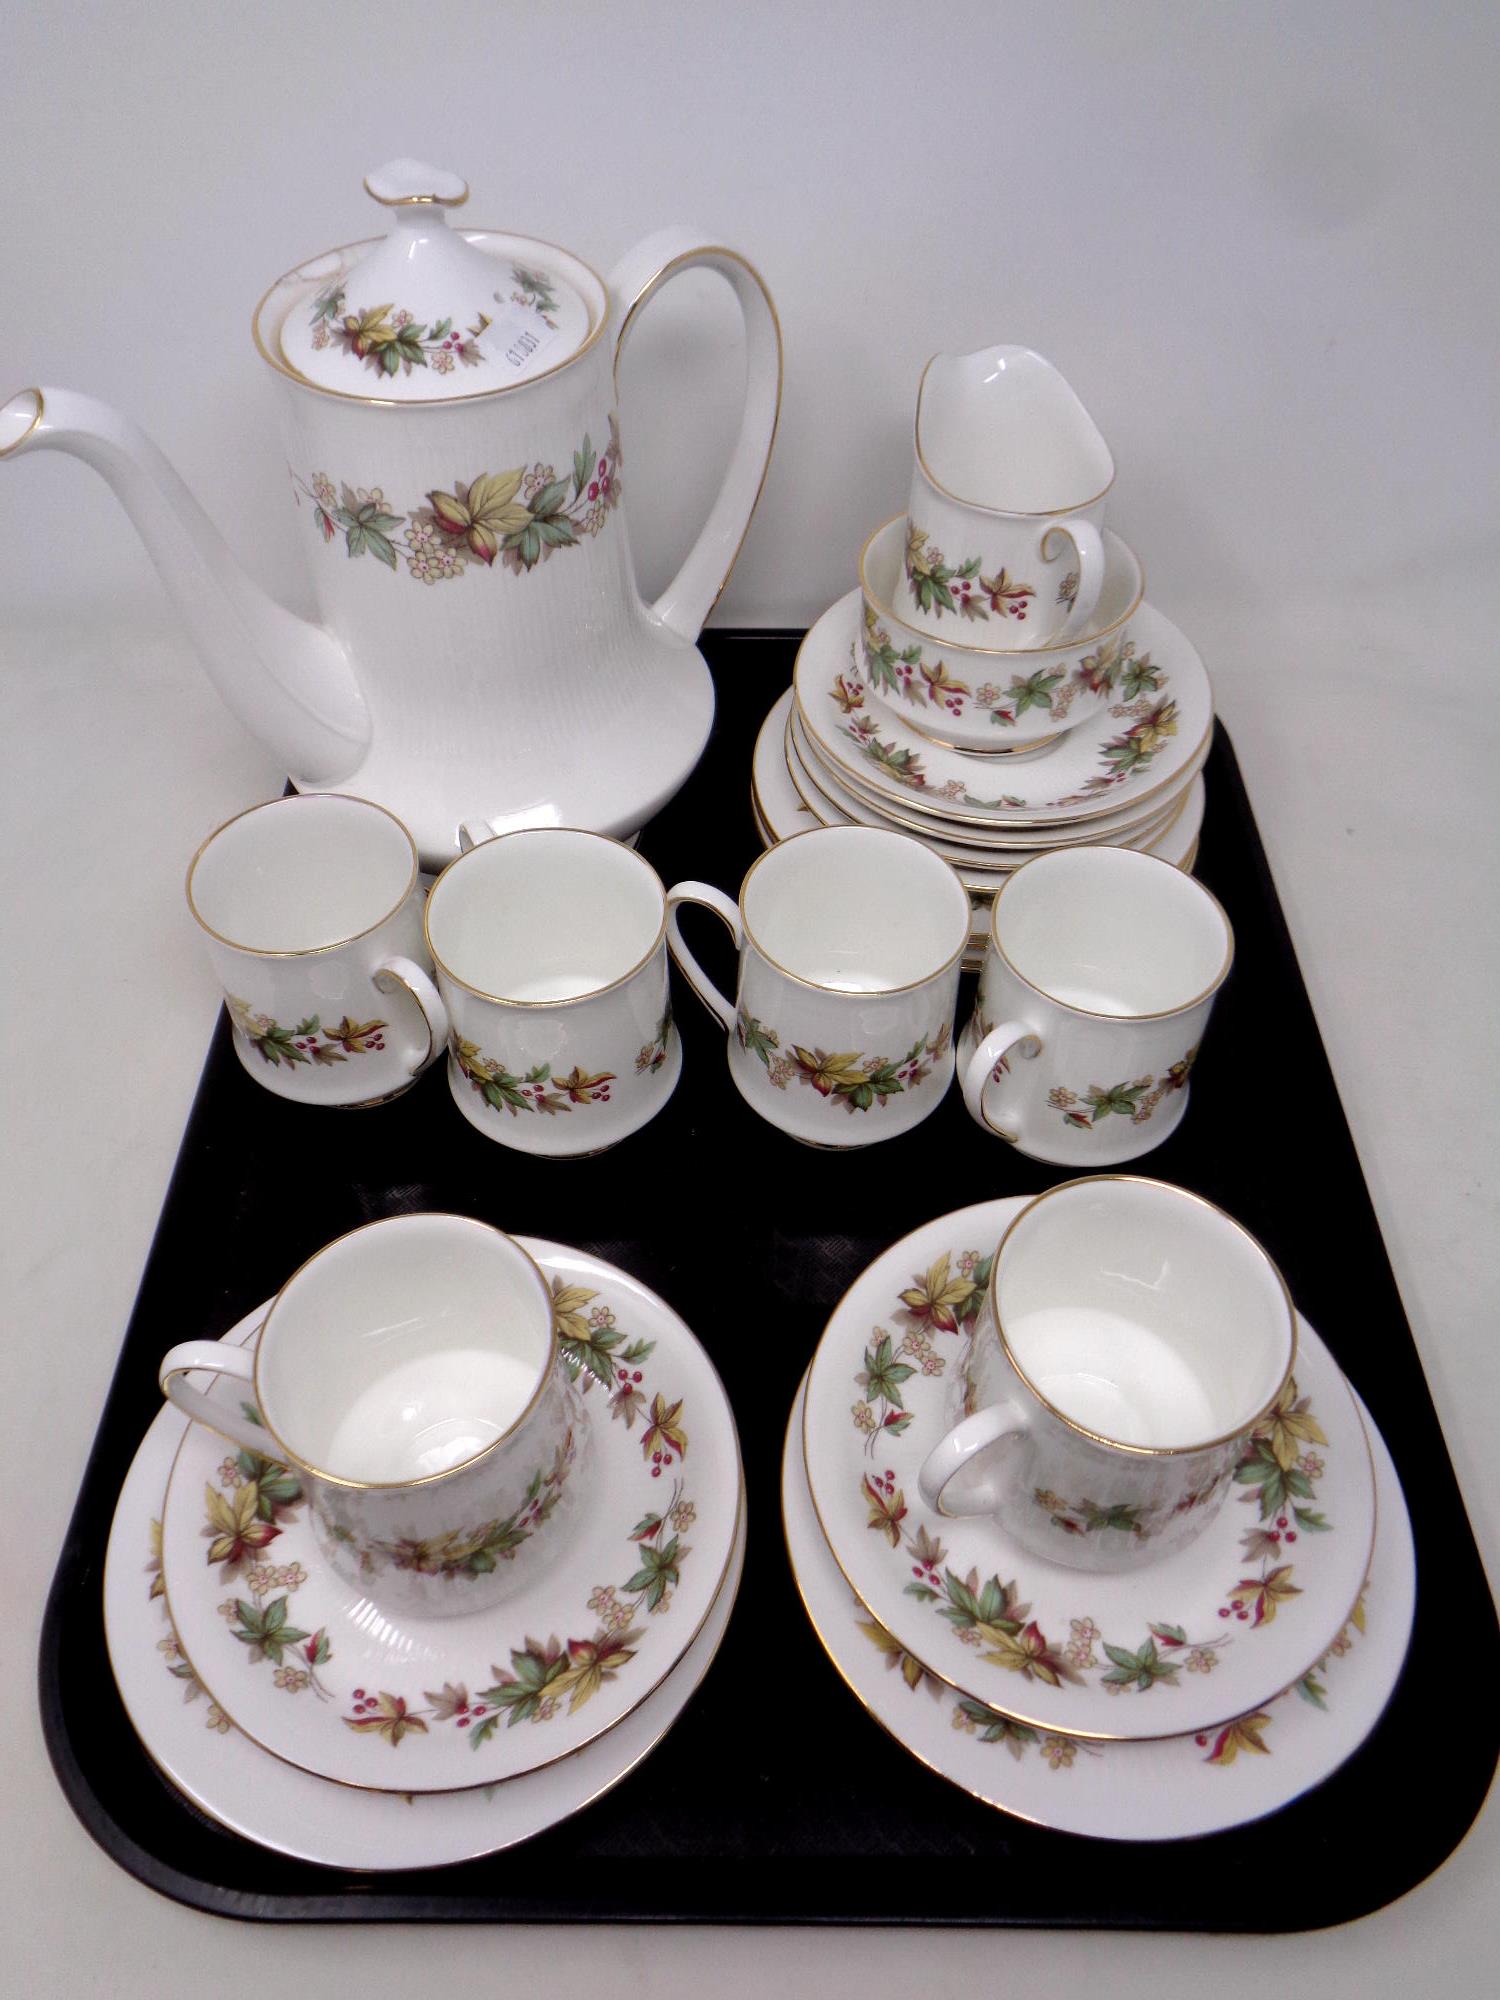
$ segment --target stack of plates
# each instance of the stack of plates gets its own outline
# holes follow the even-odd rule
[[[951,748],[912,723],[868,684],[868,653],[858,644],[864,614],[858,589],[834,604],[809,631],[797,657],[793,687],[773,706],[756,740],[751,801],[766,846],[816,825],[861,824],[900,831],[921,839],[954,866],[969,892],[976,916],[968,963],[978,964],[994,895],[1010,872],[1038,854],[1063,845],[1089,843],[1138,847],[1191,870],[1204,808],[1203,768],[1213,731],[1212,697],[1203,663],[1179,630],[1143,601],[1118,642],[1129,668],[1114,701],[1038,749],[990,753]]]
[[[793,1408],[782,1477],[788,1550],[808,1615],[842,1678],[873,1716],[914,1756],[982,1801],[1048,1827],[1114,1839],[1163,1840],[1225,1829],[1275,1810],[1328,1776],[1373,1730],[1399,1677],[1412,1627],[1416,1587],[1410,1523],[1389,1452],[1319,1336],[1299,1317],[1296,1380],[1254,1434],[1221,1511],[1188,1548],[1130,1573],[1083,1572],[1023,1553],[987,1518],[946,1519],[925,1509],[916,1486],[920,1463],[959,1412],[968,1347],[997,1242],[1025,1199],[983,1202],[928,1223],[878,1258],[838,1305]]]
[[[284,1854],[349,1869],[403,1869],[439,1865],[497,1851],[559,1822],[623,1779],[671,1727],[713,1659],[733,1607],[744,1554],[744,1491],[735,1423],[717,1373],[693,1333],[661,1299],[614,1266],[556,1244],[521,1237],[551,1282],[557,1319],[600,1364],[578,1367],[592,1432],[589,1500],[563,1552],[495,1610],[423,1619],[392,1615],[332,1574],[313,1534],[296,1476],[163,1407],[137,1454],[118,1501],[105,1568],[105,1624],[111,1663],[127,1711],[152,1760],[198,1808],[234,1831]],[[266,1314],[262,1306],[224,1336],[251,1345]],[[243,1385],[216,1377],[213,1396],[242,1394]]]

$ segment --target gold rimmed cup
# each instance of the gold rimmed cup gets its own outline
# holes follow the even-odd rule
[[[555,1547],[580,1495],[587,1434],[578,1399],[554,1341],[551,1291],[538,1265],[518,1242],[489,1225],[453,1214],[413,1214],[376,1221],[336,1239],[303,1263],[276,1293],[254,1350],[194,1339],[171,1348],[158,1369],[163,1393],[187,1415],[257,1455],[271,1456],[295,1469],[309,1498],[328,1560],[345,1580],[393,1609],[424,1616],[492,1606],[535,1574],[535,1543]],[[457,1545],[477,1522],[516,1515],[538,1464],[556,1469],[561,1501],[527,1544],[527,1559],[472,1578],[460,1597],[445,1578],[404,1565],[396,1552],[414,1540]],[[201,1392],[185,1378],[196,1369],[231,1375],[249,1385],[260,1422]]]
[[[1110,705],[1134,652],[1128,627],[1144,600],[1144,575],[1135,553],[1116,534],[1104,534],[1104,577],[1099,599],[1082,633],[1023,647],[1007,623],[997,590],[961,593],[947,630],[935,632],[914,625],[898,606],[907,550],[905,518],[896,517],[875,530],[860,552],[862,619],[857,654],[867,688],[907,726],[945,748],[995,756],[1042,753],[1079,722]]]
[[[792,836],[760,856],[745,876],[737,903],[709,884],[684,881],[669,891],[668,942],[678,966],[729,1035],[730,1074],[751,1108],[804,1143],[844,1150],[896,1135],[919,1123],[940,1101],[952,1073],[951,1031],[960,964],[970,938],[969,896],[952,868],[919,842],[898,833],[860,827],[819,827]],[[729,929],[738,953],[737,999],[733,1003],[710,980],[680,935],[680,910],[688,902],[711,909]]]
[[[1189,1544],[1221,1506],[1250,1432],[1281,1399],[1296,1363],[1296,1308],[1280,1271],[1251,1233],[1211,1201],[1167,1183],[1125,1175],[1099,1175],[1064,1183],[1035,1198],[1012,1220],[997,1250],[969,1364],[974,1409],[931,1450],[918,1475],[923,1500],[945,1515],[986,1514],[1018,1545],[1074,1568],[1118,1571],[1142,1567]],[[1088,1494],[1118,1529],[1079,1537],[1057,1535],[1058,1495]],[[1009,1447],[994,1473],[984,1470],[1002,1441]]]
[[[280,1097],[307,1104],[354,1108],[382,1103],[400,1094],[443,1052],[449,1030],[446,1009],[434,984],[422,933],[422,891],[417,850],[406,826],[382,805],[340,793],[308,793],[264,802],[237,814],[206,838],[189,864],[184,893],[224,993],[240,1064],[255,1081]]]

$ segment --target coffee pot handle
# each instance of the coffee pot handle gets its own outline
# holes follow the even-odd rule
[[[746,375],[741,426],[720,489],[697,540],[669,586],[650,608],[651,616],[687,642],[695,640],[729,578],[762,490],[778,422],[782,377],[782,341],[774,304],[758,272],[737,252],[707,241],[701,231],[678,225],[657,232],[629,250],[609,276],[608,287],[618,313],[614,368],[617,379],[620,355],[640,312],[663,285],[689,268],[705,267],[720,273],[733,287],[745,323]]]

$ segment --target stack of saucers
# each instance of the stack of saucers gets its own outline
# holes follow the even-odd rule
[[[860,585],[822,614],[798,652],[793,687],[772,707],[755,746],[751,796],[758,828],[767,846],[816,824],[891,827],[922,839],[956,867],[974,904],[976,959],[994,895],[1009,873],[1037,854],[1072,842],[1132,846],[1192,868],[1205,799],[1201,774],[1214,724],[1209,681],[1195,649],[1145,597],[1142,567],[1128,544],[1101,524],[1114,464],[1086,413],[1056,371],[1025,349],[998,349],[930,363],[918,402],[915,468],[909,510],[875,531],[860,556]]]
[[[782,1475],[788,1549],[807,1613],[846,1685],[886,1730],[916,1758],[982,1802],[1048,1827],[1106,1838],[1161,1841],[1219,1830],[1271,1813],[1321,1781],[1354,1752],[1377,1723],[1401,1671],[1412,1626],[1416,1578],[1408,1514],[1388,1450],[1321,1339],[1299,1315],[1292,1375],[1244,1443],[1219,1511],[1187,1546],[1132,1570],[1081,1569],[1022,1548],[987,1514],[954,1519],[926,1506],[917,1480],[928,1455],[974,1399],[968,1370],[997,1246],[1027,1201],[996,1199],[943,1216],[896,1243],[857,1280],[831,1318],[792,1411]],[[1132,1526],[1110,1497],[1039,1493],[1044,1533],[1069,1546],[1128,1543]]]
[[[212,1819],[264,1846],[314,1862],[365,1871],[442,1865],[506,1848],[566,1818],[625,1778],[671,1727],[714,1658],[735,1601],[744,1551],[744,1491],[735,1423],[717,1373],[693,1333],[658,1296],[614,1266],[554,1243],[518,1237],[550,1286],[556,1333],[585,1437],[587,1482],[564,1543],[521,1580],[532,1515],[545,1516],[551,1479],[538,1472],[534,1505],[460,1547],[393,1546],[389,1560],[451,1595],[450,1616],[388,1610],[377,1573],[363,1592],[335,1575],[295,1469],[243,1449],[165,1406],[146,1436],[122,1489],[109,1542],[104,1611],[111,1662],[125,1706],[149,1754],[174,1785]],[[516,1587],[492,1610],[465,1610],[463,1593],[481,1574],[519,1554]],[[232,1345],[254,1347],[268,1309],[262,1305],[223,1336]],[[219,1375],[209,1396],[237,1411],[244,1384]]]

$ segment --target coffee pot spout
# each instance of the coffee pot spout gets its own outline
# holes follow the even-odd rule
[[[298,783],[329,786],[349,777],[362,762],[370,737],[370,716],[343,648],[326,631],[285,609],[252,583],[167,458],[132,421],[103,403],[67,390],[31,388],[0,404],[0,461],[44,448],[65,451],[93,466],[110,485],[136,526],[224,701],[245,725],[272,749]]]

